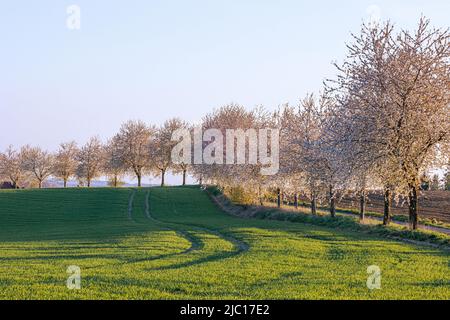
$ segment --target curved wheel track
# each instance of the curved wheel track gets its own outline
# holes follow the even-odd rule
[[[201,239],[198,238],[183,230],[174,228],[168,227],[168,223],[158,220],[154,217],[151,215],[149,198],[150,196],[150,191],[147,191],[145,199],[145,211],[146,217],[154,223],[159,225],[162,229],[174,231],[180,236],[184,238],[190,242],[191,243],[191,247],[181,253],[187,253],[194,250],[198,250],[204,247],[204,244]]]
[[[157,269],[172,269],[184,267],[202,263],[207,262],[221,260],[227,258],[233,257],[249,250],[249,245],[243,241],[234,237],[230,235],[225,234],[217,230],[207,228],[201,225],[177,222],[169,222],[157,219],[151,215],[150,204],[149,200],[150,196],[150,191],[148,191],[146,195],[146,213],[151,220],[166,225],[171,225],[173,229],[180,230],[172,226],[177,226],[187,228],[189,228],[214,235],[228,242],[232,243],[234,249],[232,252],[228,252],[224,251],[213,255],[201,258],[194,262],[187,262],[160,268]],[[171,208],[174,213],[177,213],[177,210],[173,202],[168,201],[168,199],[166,198],[161,200],[167,203],[171,203]]]
[[[222,251],[214,254],[201,257],[193,261],[182,262],[162,267],[152,268],[152,270],[175,269],[223,259],[233,257],[249,250],[248,244],[234,237],[213,229],[207,228],[201,225],[177,222],[170,222],[157,219],[152,214],[150,203],[150,189],[145,194],[144,210],[146,218],[159,226],[160,230],[172,231],[176,232],[176,234],[190,242],[190,247],[180,252],[159,255],[141,258],[131,259],[122,262],[93,266],[88,269],[117,265],[125,265],[135,263],[158,260],[169,258],[176,256],[189,254],[191,252],[203,249],[205,245],[201,239],[185,229],[189,229],[212,235],[233,244],[233,251]],[[134,223],[138,223],[133,217],[133,208],[135,205],[135,198],[138,190],[133,189],[129,197],[127,211],[127,218]],[[170,202],[172,212],[177,213],[177,210],[173,202]],[[168,201],[168,199],[161,198],[161,201]]]

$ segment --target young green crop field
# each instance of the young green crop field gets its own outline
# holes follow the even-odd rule
[[[402,243],[367,235],[291,222],[243,219],[226,215],[212,203],[205,192],[195,187],[169,187],[141,189],[79,189],[15,190],[0,192],[0,299],[414,299],[450,299],[449,253],[439,249]],[[81,268],[81,290],[69,290],[66,285],[68,276],[67,268],[73,264]],[[366,283],[368,277],[367,268],[370,264],[381,268],[381,289],[369,290]]]

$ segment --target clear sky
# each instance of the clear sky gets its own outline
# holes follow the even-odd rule
[[[450,0],[422,1],[415,0],[377,1],[223,0],[141,0],[118,1],[106,0],[41,0],[37,1],[13,0],[0,0],[0,114],[1,120],[0,151],[10,145],[35,144],[54,151],[60,142],[73,139],[82,144],[91,136],[97,135],[104,140],[117,131],[121,123],[129,119],[141,119],[147,122],[158,124],[168,118],[177,116],[190,121],[197,121],[214,108],[234,101],[249,108],[260,104],[272,109],[286,102],[295,103],[308,92],[321,90],[322,79],[336,75],[331,61],[342,61],[345,54],[345,43],[350,40],[350,32],[358,32],[361,22],[371,14],[380,15],[382,19],[391,19],[398,27],[413,28],[422,13],[431,19],[434,26],[449,27]],[[66,27],[67,7],[74,4],[81,8],[81,30],[71,30]]]

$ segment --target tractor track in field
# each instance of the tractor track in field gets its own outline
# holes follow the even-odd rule
[[[230,252],[223,252],[200,258],[197,260],[178,263],[171,265],[151,269],[156,270],[175,269],[189,266],[207,262],[219,260],[235,256],[249,250],[249,245],[246,243],[234,237],[222,233],[216,230],[213,230],[200,225],[174,222],[168,222],[156,219],[151,213],[150,202],[150,191],[147,191],[145,197],[144,210],[146,218],[156,224],[163,230],[176,232],[176,234],[190,242],[190,247],[180,252],[165,254],[149,257],[133,259],[129,259],[125,261],[114,263],[94,266],[85,268],[86,269],[92,269],[110,266],[117,266],[135,263],[151,261],[187,254],[194,251],[201,250],[204,246],[204,242],[199,238],[186,231],[182,230],[182,228],[190,228],[194,230],[201,231],[208,234],[212,234],[224,240],[233,244],[234,251]],[[127,212],[127,216],[129,220],[135,223],[139,223],[133,218],[133,209],[135,202],[134,200],[138,190],[133,189],[129,197]],[[172,202],[172,212],[177,213],[177,210]]]
[[[234,246],[238,254],[239,253],[250,250],[249,249],[249,245],[243,241],[236,238],[232,236],[224,234],[216,230],[211,229],[203,227],[204,226],[193,224],[188,224],[176,223],[174,224],[187,225],[196,228],[205,232],[213,234],[229,242],[233,243]],[[175,213],[177,212],[172,203],[173,210]]]
[[[195,250],[199,250],[204,247],[204,243],[198,238],[185,231],[179,229],[168,227],[168,223],[161,221],[157,219],[151,215],[149,198],[150,196],[150,191],[147,191],[145,199],[145,211],[146,217],[154,223],[159,225],[163,229],[171,231],[175,231],[179,235],[187,240],[191,243],[191,247],[181,253],[185,254]]]
[[[201,231],[215,235],[220,238],[233,244],[235,248],[235,253],[238,254],[249,250],[250,246],[245,242],[230,235],[223,234],[223,233],[217,230],[207,228],[202,225],[192,224],[188,223],[172,222],[159,221],[162,223],[171,224],[188,227],[194,228]],[[173,202],[168,201],[166,202],[171,203],[172,210],[174,213],[178,212]],[[148,191],[147,196],[147,203],[150,193],[150,191]]]
[[[136,190],[133,190],[129,197],[128,204],[128,209],[127,213],[128,215],[128,219],[134,222],[137,222],[133,219],[132,215],[133,205],[134,198],[136,194]]]
[[[204,246],[203,242],[199,239],[191,235],[184,231],[176,230],[163,226],[164,223],[157,220],[152,217],[149,210],[149,205],[148,201],[149,191],[146,196],[145,207],[145,213],[147,218],[151,220],[158,225],[163,230],[175,231],[177,235],[184,238],[190,242],[191,246],[184,251],[166,254],[162,254],[155,256],[142,258],[130,259],[120,262],[103,264],[84,268],[88,270],[98,268],[110,266],[117,266],[130,264],[135,263],[151,261],[167,258],[173,257],[179,255],[186,254],[194,250],[200,250]],[[133,217],[133,211],[134,199],[138,190],[133,189],[128,199],[127,216],[130,221],[137,223]]]

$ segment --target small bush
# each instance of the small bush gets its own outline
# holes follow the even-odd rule
[[[252,205],[256,203],[256,198],[254,193],[247,191],[243,188],[238,186],[239,187],[233,187],[229,190],[227,195],[230,199],[233,204],[238,205],[244,206],[248,206]]]

